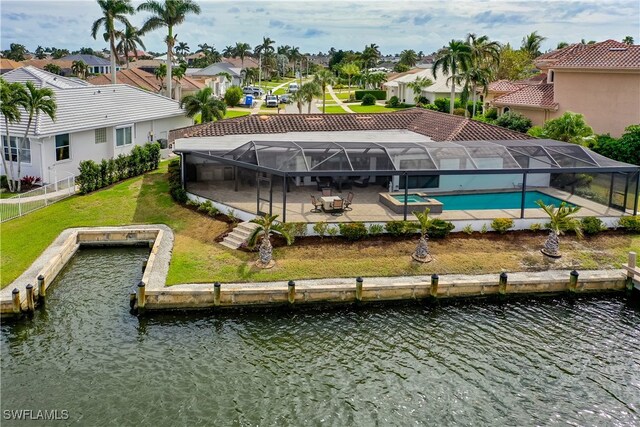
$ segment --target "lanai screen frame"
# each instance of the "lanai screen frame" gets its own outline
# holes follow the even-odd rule
[[[284,184],[288,178],[303,177],[328,177],[347,174],[367,176],[394,176],[404,177],[404,185],[405,199],[403,212],[404,220],[408,217],[407,197],[409,190],[409,178],[413,176],[467,175],[522,175],[520,219],[525,217],[525,200],[527,185],[527,176],[531,174],[554,174],[611,173],[613,182],[614,173],[636,174],[636,187],[633,214],[637,215],[640,192],[640,167],[609,159],[578,145],[552,140],[516,140],[494,141],[445,141],[380,143],[375,142],[291,141],[252,140],[223,154],[213,154],[211,150],[182,149],[174,151],[181,155],[181,166],[183,189],[186,182],[185,159],[189,155],[237,167],[282,177]],[[242,152],[241,148],[255,145],[281,147],[288,145],[303,151],[305,145],[325,145],[329,148],[343,150],[354,149],[354,146],[366,146],[375,149],[405,146],[423,147],[425,151],[444,148],[463,149],[475,168],[465,169],[400,169],[370,170],[354,169],[330,170],[309,170],[309,166],[305,158],[306,170],[288,171],[238,160],[231,158],[234,152]],[[520,167],[514,168],[478,168],[468,150],[470,148],[498,148],[509,155],[512,162],[519,166],[519,162],[511,154],[509,147],[515,150],[519,147],[536,148],[544,152],[553,159],[547,150],[562,147],[572,150],[581,151],[589,160],[581,159],[565,153],[555,153],[585,163],[594,163],[588,166],[572,167],[561,166],[555,159],[548,164],[553,167],[543,168]],[[286,223],[286,195],[288,185],[283,185],[283,214],[282,221]],[[522,150],[519,155],[531,158],[536,158]],[[599,166],[597,159],[609,164],[609,166]],[[627,176],[627,187],[630,182]]]

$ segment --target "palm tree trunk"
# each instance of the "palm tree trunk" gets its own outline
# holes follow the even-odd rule
[[[349,91],[349,101],[351,98],[351,75],[348,75],[348,79]]]
[[[172,64],[171,57],[172,59],[173,41],[173,30],[172,26],[168,26],[167,49],[167,57],[166,66],[167,70],[166,77],[167,97],[173,100],[172,91]]]
[[[33,117],[33,113],[31,111],[25,132],[24,136],[20,142],[16,141],[17,157],[18,170],[17,173],[17,191],[20,192],[21,190],[21,180],[20,182],[21,174],[21,149],[24,143],[28,136],[28,132],[29,132]]]
[[[111,76],[112,84],[117,84],[116,69],[116,59],[117,59],[115,46],[115,42],[113,33],[111,34],[110,35],[110,43],[111,53],[110,58]]]
[[[473,104],[472,111],[472,118],[475,117],[476,113],[476,95],[477,97],[476,90],[476,86],[475,84],[472,86],[473,90],[473,95],[472,100]]]
[[[326,112],[326,108],[325,106],[326,104],[326,86],[323,86],[323,114],[327,113]]]
[[[541,250],[543,254],[550,256],[550,257],[559,258],[561,255],[559,251],[559,237],[557,231],[551,230],[548,237],[542,250]]]
[[[453,58],[451,58],[451,70],[452,74],[451,79],[451,84],[450,105],[450,114],[453,115],[454,106],[455,104],[454,100],[455,94],[455,64]]]
[[[311,112],[310,109],[311,111],[311,105],[313,101],[313,99],[311,99],[310,101],[309,99],[308,106],[308,114],[312,113]]]
[[[7,117],[5,115],[6,142],[8,148],[9,156],[9,161],[11,169],[10,170],[7,168],[7,164],[5,156],[4,146],[2,146],[2,152],[0,153],[2,157],[2,163],[4,169],[8,175],[7,184],[8,182],[9,191],[14,193],[15,189],[13,178],[13,165],[11,153],[10,140],[9,122]]]
[[[272,262],[272,247],[269,234],[265,234],[262,239],[262,241],[259,250],[259,260],[262,265],[267,266]]]
[[[412,254],[412,258],[417,261],[422,262],[428,262],[433,259],[429,253],[428,244],[428,238],[426,234],[420,237],[419,241],[414,253]]]

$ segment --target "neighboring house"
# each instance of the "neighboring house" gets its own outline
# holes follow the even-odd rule
[[[583,114],[587,123],[599,134],[608,133],[615,137],[620,136],[628,125],[640,123],[640,45],[628,45],[612,40],[588,45],[573,45],[536,57],[535,64],[543,72],[537,76],[538,80],[545,79],[540,85],[523,85],[515,90],[495,97],[490,104],[498,108],[499,112],[514,111],[529,117],[535,125],[543,125],[545,121],[556,118],[568,111]],[[517,85],[522,82],[513,82]]]
[[[22,67],[23,65],[22,63],[18,62],[8,59],[4,58],[0,58],[0,74],[4,74],[15,69]]]
[[[29,60],[21,61],[22,66],[30,66],[38,68],[44,71],[44,67],[49,64],[53,64],[60,67],[62,76],[69,76],[73,74],[71,69],[72,65],[72,61],[70,61],[59,59],[31,59]]]
[[[409,104],[414,104],[415,94],[408,84],[415,81],[419,78],[428,78],[434,83],[422,89],[421,95],[427,98],[430,103],[433,103],[436,98],[449,98],[451,89],[447,82],[448,77],[439,70],[434,79],[431,68],[415,68],[407,72],[394,75],[389,75],[388,80],[383,85],[387,92],[387,101],[393,96],[397,96],[400,101]],[[456,97],[462,92],[462,88],[459,84],[455,88]]]
[[[72,63],[75,61],[82,61],[87,64],[88,68],[88,72],[92,74],[98,74],[111,73],[111,67],[110,60],[93,55],[83,54],[77,54],[73,55],[69,55],[60,59],[64,61],[68,61]],[[116,66],[116,71],[121,69],[119,66]]]
[[[117,84],[125,84],[155,93],[161,93],[164,89],[164,80],[158,80],[155,75],[138,68],[119,70],[116,76]],[[182,99],[182,97],[193,94],[202,88],[207,87],[205,83],[185,76],[180,80],[173,78],[173,82],[174,99]],[[112,83],[111,74],[103,74],[97,76],[89,77],[87,81],[92,84],[97,85],[106,85]]]
[[[129,153],[134,145],[142,145],[147,142],[167,138],[169,130],[191,124],[192,120],[186,117],[178,102],[165,97],[123,84],[103,86],[95,86],[88,83],[59,76],[31,67],[21,67],[2,76],[9,82],[33,82],[36,86],[52,88],[57,105],[56,121],[52,121],[48,116],[40,115],[32,124],[26,145],[22,152],[22,176],[29,175],[41,177],[44,182],[52,182],[78,172],[79,163],[84,160],[100,161]],[[16,137],[22,137],[26,129],[27,117],[23,116],[21,122],[9,125],[12,153],[15,157]],[[5,138],[6,133],[4,117],[0,116],[0,129],[6,158],[10,155]]]
[[[223,97],[227,89],[232,86],[241,86],[243,81],[242,71],[240,67],[236,67],[232,64],[228,62],[219,62],[198,70],[190,74],[190,77],[204,80],[208,86],[212,88],[215,96]]]
[[[128,68],[131,69],[138,68],[153,74],[155,70],[159,68],[162,64],[166,64],[166,61],[162,61],[154,59],[140,59],[129,62]]]

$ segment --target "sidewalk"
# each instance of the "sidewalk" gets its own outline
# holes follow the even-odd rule
[[[348,105],[337,97],[332,87],[330,85],[326,87],[328,91],[331,96],[336,104],[343,108],[347,113],[355,113],[354,111],[350,109]]]

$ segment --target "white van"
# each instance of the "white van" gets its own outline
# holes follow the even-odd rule
[[[299,89],[299,87],[297,83],[290,83],[288,86],[288,92],[290,93],[294,93],[298,91]]]

